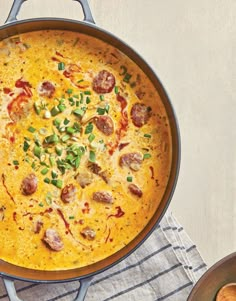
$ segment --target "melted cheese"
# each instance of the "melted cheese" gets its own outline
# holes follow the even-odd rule
[[[41,270],[55,270],[68,269],[85,266],[103,259],[121,249],[137,236],[154,214],[162,198],[169,177],[172,150],[170,132],[167,116],[158,93],[140,69],[126,56],[111,46],[94,38],[72,32],[51,30],[27,33],[0,42],[0,67],[0,115],[1,121],[0,154],[1,158],[0,173],[1,180],[0,185],[0,258],[15,265]],[[53,156],[55,160],[65,159],[67,146],[78,145],[85,148],[78,168],[66,169],[63,175],[56,165],[50,164],[49,157]],[[45,137],[55,134],[61,139],[66,133],[57,129],[53,123],[56,118],[62,122],[60,127],[72,126],[76,122],[80,124],[82,131],[72,136],[64,143],[60,141],[56,144],[64,151],[61,156],[56,155],[55,144],[43,145]],[[116,80],[116,88],[111,92],[103,95],[104,101],[92,88],[92,81],[99,71],[104,69],[112,73]],[[107,136],[97,129],[91,120],[97,113],[98,108],[107,109],[104,115],[108,115],[113,119],[115,129],[113,135]],[[63,187],[72,183],[77,189],[75,202],[65,203],[61,200],[61,189],[50,183],[45,183],[45,178],[52,180],[51,170],[57,173],[57,178],[63,182]],[[136,103],[142,103],[151,108],[152,113],[147,123],[138,129],[131,121],[131,108]],[[135,171],[119,165],[120,155],[133,152],[139,152],[144,155],[140,170]],[[44,231],[50,227],[58,232],[65,247],[59,252],[50,249],[43,241]],[[38,189],[31,195],[23,195],[21,190],[22,180],[31,173],[35,174],[38,180]],[[120,142],[118,134],[122,118],[121,105],[117,98],[117,91],[127,100],[126,110],[128,118],[128,131],[121,131]],[[108,176],[107,184],[101,176],[91,173],[87,167],[91,150],[95,154],[97,163]],[[44,81],[50,81],[55,87],[55,92],[52,98],[39,95],[38,86]],[[95,191],[108,191],[115,201],[111,204],[93,201],[92,196]],[[79,185],[75,175],[88,171],[93,182],[84,188]],[[11,109],[19,117],[14,120],[9,115],[9,106],[19,95],[23,95],[23,101],[18,108]],[[142,190],[143,194],[140,198],[129,192],[127,177]],[[44,114],[60,103],[61,98],[65,106],[64,111],[55,116]],[[89,227],[96,232],[95,240],[88,240],[80,234],[85,227]],[[94,140],[90,143],[85,129],[90,121],[93,125]],[[72,111],[85,106],[86,111],[81,121]],[[44,153],[38,158],[32,149],[38,144]],[[64,71],[76,66],[77,70],[69,78]],[[38,219],[42,224],[39,233],[35,233],[34,226]],[[18,79],[27,85],[22,87],[16,84]],[[116,145],[122,143],[128,144],[120,150]],[[121,216],[115,216],[120,208],[125,214]],[[69,119],[69,125],[62,125],[65,119]],[[43,175],[41,171],[48,167],[48,173]],[[39,113],[35,112],[35,105],[41,108]],[[33,133],[29,131],[30,126],[34,129]],[[24,149],[24,144],[28,145],[28,150]],[[149,158],[145,158],[145,154],[149,154]],[[114,152],[110,154],[113,146]]]

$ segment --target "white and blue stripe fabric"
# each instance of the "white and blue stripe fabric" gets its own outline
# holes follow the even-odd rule
[[[134,252],[127,258],[118,264],[94,277],[93,281],[89,288],[85,301],[180,301],[186,301],[189,294],[193,286],[207,268],[197,249],[183,228],[171,213],[167,213],[162,219],[161,223],[156,228],[147,240]],[[35,284],[19,281],[15,281],[18,296],[25,301],[71,301],[76,295],[79,285],[78,281],[56,284]],[[1,280],[0,287],[0,301],[9,301],[3,284]]]

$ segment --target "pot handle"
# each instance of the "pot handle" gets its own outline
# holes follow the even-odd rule
[[[6,23],[17,21],[17,16],[23,3],[28,0],[14,0],[8,16],[5,22]],[[79,2],[82,7],[83,12],[84,16],[84,21],[87,22],[95,24],[95,22],[93,18],[89,4],[87,0],[72,0],[78,2]]]
[[[73,301],[84,301],[87,293],[87,291],[91,283],[92,279],[92,277],[89,277],[87,278],[82,279],[78,282],[80,282],[80,286],[76,297]],[[18,297],[17,294],[15,286],[13,280],[7,278],[3,278],[4,284],[7,291],[8,295],[10,301],[24,301]]]

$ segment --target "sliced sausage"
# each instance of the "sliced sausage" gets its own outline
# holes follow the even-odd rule
[[[61,194],[61,198],[63,202],[68,203],[75,201],[76,197],[76,191],[77,193],[76,187],[72,184],[68,184],[70,185],[67,185],[62,189]]]
[[[34,193],[37,189],[38,181],[37,177],[32,173],[23,179],[21,187],[22,194],[26,195],[30,195]]]
[[[111,92],[115,85],[115,78],[113,74],[105,70],[102,70],[94,77],[92,85],[94,91],[100,94],[109,93]]]
[[[22,119],[28,116],[29,113],[31,108],[30,102],[28,97],[22,94],[20,94],[9,103],[7,107],[8,112],[9,116],[13,122],[17,122]]]
[[[141,189],[136,185],[134,184],[130,184],[128,187],[129,191],[133,194],[139,197],[142,197],[143,193]]]
[[[108,183],[109,181],[110,176],[108,172],[106,171],[102,171],[102,168],[96,163],[89,162],[88,165],[89,170],[93,173],[99,176],[103,179],[105,183]]]
[[[96,232],[92,229],[89,227],[85,227],[80,233],[85,239],[90,240],[94,240],[96,235]]]
[[[137,127],[141,127],[148,122],[149,117],[150,119],[151,113],[151,109],[145,105],[141,103],[136,103],[132,106],[131,113],[131,117],[133,124]]]
[[[114,127],[113,120],[112,121],[111,117],[102,115],[94,118],[95,124],[98,129],[99,130],[104,134],[107,136],[111,135],[114,131]]]
[[[89,162],[88,165],[89,170],[93,173],[98,175],[100,172],[102,168],[96,163]]]
[[[111,194],[109,192],[103,191],[99,191],[101,192],[94,192],[93,194],[93,198],[92,196],[93,200],[94,200],[98,202],[111,203],[113,203],[113,199]]]
[[[64,245],[61,239],[61,238],[56,230],[49,228],[48,228],[45,233],[43,239],[43,240],[51,249],[55,251],[59,251],[63,249]]]
[[[55,86],[49,81],[45,81],[43,82],[42,82],[38,88],[38,92],[40,96],[42,96],[50,98],[52,97],[55,91]]]
[[[120,158],[119,161],[119,165],[122,167],[126,166],[127,167],[134,171],[138,171],[140,169],[143,159],[142,153],[134,152],[132,153],[123,154]]]
[[[92,183],[93,179],[93,177],[91,173],[84,171],[86,172],[80,172],[76,177],[77,182],[80,184],[81,188],[84,188]]]

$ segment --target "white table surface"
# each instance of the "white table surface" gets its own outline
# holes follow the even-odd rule
[[[157,73],[169,94],[177,115],[180,128],[182,144],[182,156],[179,180],[170,208],[198,247],[204,259],[209,266],[221,258],[236,250],[236,0],[105,0],[90,0],[91,9],[97,25],[113,33],[125,41],[144,57]],[[28,0],[23,6],[18,19],[44,16],[63,17],[82,20],[82,13],[79,4],[71,0]],[[1,0],[0,7],[0,24],[4,23],[13,0]]]

